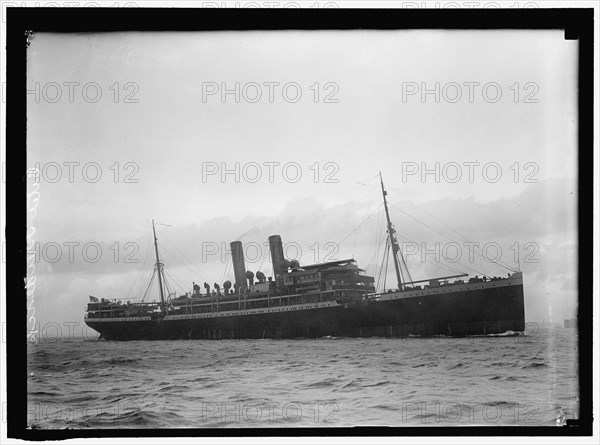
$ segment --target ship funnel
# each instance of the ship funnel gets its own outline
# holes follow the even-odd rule
[[[243,247],[241,241],[235,241],[230,243],[236,287],[236,292],[243,292],[247,287],[246,275],[246,271],[243,253]]]
[[[275,278],[282,274],[281,264],[284,259],[283,247],[281,237],[278,235],[274,235],[269,237],[269,241],[270,251],[273,267]]]

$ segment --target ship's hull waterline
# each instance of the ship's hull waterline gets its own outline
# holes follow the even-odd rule
[[[104,340],[166,340],[189,339],[264,339],[343,337],[394,337],[446,335],[455,336],[500,334],[512,331],[516,333],[525,331],[524,298],[521,274],[515,274],[512,279],[462,284],[431,289],[381,294],[378,299],[372,299],[350,307],[346,307],[333,301],[258,309],[159,317],[147,317],[86,319],[86,324],[99,333]]]

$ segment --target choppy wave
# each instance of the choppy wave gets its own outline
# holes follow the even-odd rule
[[[578,399],[575,330],[555,328],[524,337],[510,334],[461,339],[444,337],[399,339],[377,338],[334,338],[283,340],[252,340],[136,342],[78,341],[39,343],[28,348],[28,424],[30,428],[152,428],[340,426],[371,425],[407,426],[466,425],[556,425],[578,416]]]

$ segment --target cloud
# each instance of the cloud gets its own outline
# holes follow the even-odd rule
[[[268,235],[281,234],[288,255],[304,264],[353,256],[370,274],[377,275],[386,235],[377,172],[382,171],[389,194],[390,211],[401,240],[414,242],[420,250],[406,255],[414,279],[461,271],[503,275],[508,269],[475,255],[472,261],[464,242],[476,242],[490,254],[499,246],[503,264],[524,269],[528,317],[546,319],[549,310],[558,317],[574,310],[576,271],[576,135],[577,41],[565,41],[562,31],[422,31],[398,32],[300,32],[200,33],[115,33],[78,36],[39,33],[28,51],[28,90],[41,93],[28,95],[28,167],[40,166],[42,177],[36,226],[39,316],[49,318],[80,317],[88,294],[108,297],[140,295],[153,269],[151,218],[170,226],[156,226],[162,262],[186,290],[193,281],[221,282],[231,276],[228,250],[230,241],[243,240],[249,270],[271,273],[266,243]],[[278,82],[277,96],[254,103],[243,97],[215,95],[203,101],[202,91],[206,81],[231,90],[251,83]],[[409,81],[427,89],[473,81],[481,84],[473,100],[448,101],[437,95],[403,97],[403,86]],[[413,162],[423,170],[471,162],[480,163],[474,182],[417,176],[403,177],[403,166]],[[450,253],[451,239],[462,249],[461,262],[447,264],[422,250]],[[303,99],[293,104],[282,95],[284,83],[300,84]],[[493,82],[502,87],[501,101],[489,102],[481,93],[484,84]],[[494,183],[482,175],[482,166],[496,162],[502,168],[502,179]],[[104,91],[100,102],[90,102],[82,92],[85,85],[95,83]],[[259,182],[248,181],[243,169],[255,162],[264,167]],[[302,172],[297,183],[285,175],[283,166],[295,162]],[[62,100],[46,101],[49,85],[62,85]],[[201,173],[208,163],[217,163],[220,173],[208,178]],[[536,102],[524,103],[528,83],[537,88]],[[69,100],[65,82],[79,82],[73,101]],[[272,181],[264,162],[279,162]],[[50,179],[57,164],[63,174],[56,183]],[[534,167],[533,183],[526,182],[527,164]],[[336,102],[326,103],[323,98],[334,89]],[[90,180],[95,166],[102,171],[98,181]],[[76,165],[72,181],[67,165]],[[124,101],[132,91],[136,101]]]
[[[419,251],[406,255],[413,279],[424,279],[460,271],[472,274],[504,275],[509,271],[494,261],[500,247],[500,262],[514,268],[519,266],[524,270],[527,314],[536,319],[546,319],[551,304],[554,313],[568,315],[576,306],[576,258],[577,248],[575,206],[577,195],[572,193],[573,182],[566,179],[553,179],[532,185],[515,198],[479,203],[471,199],[450,199],[433,201],[416,205],[410,202],[392,201],[392,217],[400,239],[412,241]],[[270,235],[281,234],[288,258],[297,258],[304,264],[354,257],[369,274],[376,275],[381,262],[386,233],[382,207],[375,202],[381,198],[375,195],[371,201],[353,201],[327,206],[307,198],[290,199],[277,215],[252,216],[236,221],[226,217],[210,218],[200,223],[169,227],[157,224],[157,235],[162,262],[178,283],[186,287],[178,292],[189,291],[192,281],[212,283],[232,279],[229,243],[239,239],[244,243],[247,269],[271,274],[270,256],[267,239]],[[140,297],[147,284],[155,261],[150,223],[139,227],[139,237],[98,242],[103,256],[97,263],[83,258],[84,239],[72,249],[73,261],[68,261],[66,241],[40,241],[40,263],[37,269],[40,318],[70,313],[71,318],[77,317],[88,294],[107,297]],[[44,261],[43,249],[49,256],[56,252],[54,244],[62,245],[63,257],[54,263]],[[455,259],[456,245],[461,249],[461,260],[457,262],[443,261],[443,253]],[[476,251],[488,256],[475,255],[469,259],[469,243],[477,243]],[[387,282],[395,282],[391,266]],[[89,247],[88,258],[98,249]],[[53,304],[40,303],[47,298]]]

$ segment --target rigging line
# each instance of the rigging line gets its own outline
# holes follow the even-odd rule
[[[166,291],[166,297],[168,300],[168,298],[170,294],[169,284],[167,279],[165,275],[165,270],[163,265],[162,272],[162,276],[163,290],[163,294],[164,296],[164,291]],[[159,281],[159,285],[160,287],[160,283]],[[166,304],[166,299],[165,302]]]
[[[393,207],[400,212],[427,227],[439,234],[452,241],[456,241],[444,233],[440,232],[433,227],[429,225],[415,217],[406,212],[405,212],[393,204],[388,204]]]
[[[388,242],[388,238],[383,236],[383,211],[379,211],[379,217],[378,230],[376,233],[376,238],[375,243],[376,249],[375,258],[379,258],[382,250],[382,244],[383,246],[385,256],[385,250]],[[378,266],[379,268],[379,264],[376,264],[375,269],[376,271]],[[383,269],[383,263],[381,263],[380,268]]]
[[[409,217],[429,228],[440,235],[441,235],[453,242],[458,243],[458,242],[449,236],[437,230],[431,226],[422,221],[406,212],[405,212],[392,204],[390,205],[400,212]],[[503,262],[499,260],[495,263],[510,271],[515,271],[511,267],[503,263]],[[473,248],[472,250],[474,254],[480,255],[483,259],[483,254],[479,253]],[[477,273],[482,273],[481,271]]]
[[[142,295],[144,289],[142,283],[144,283],[149,282],[151,277],[152,273],[151,273],[147,271],[146,272],[143,277],[143,281],[141,279],[137,286],[134,294],[132,294],[132,297],[134,301],[138,301],[141,299]]]
[[[378,231],[376,233],[376,244],[377,248],[376,253],[376,257],[378,258],[380,254],[382,243],[382,238],[384,235],[384,225],[383,221],[384,213],[381,209],[379,212],[379,214]],[[386,245],[387,245],[388,238],[385,235]]]
[[[206,281],[208,281],[205,276],[199,272],[193,269],[187,264],[185,264],[178,259],[177,256],[172,253],[173,252],[168,251],[173,257],[173,258],[177,261],[182,265],[188,268],[194,275],[198,275],[199,276]],[[166,240],[168,244],[176,250],[181,256],[184,260],[190,263],[194,263],[184,255],[168,238],[162,234],[161,236]]]
[[[233,272],[233,262],[231,261],[227,264],[229,264],[227,271],[226,277],[230,276]]]
[[[400,255],[401,260],[400,265],[400,269],[404,268],[404,270],[402,273],[403,277],[403,281],[407,281],[405,278],[408,278],[408,283],[409,282],[413,282],[412,277],[408,268],[408,265],[403,253],[403,250],[398,246],[399,247],[397,251]]]
[[[182,285],[182,280],[175,275],[175,273],[170,272],[163,266],[162,270],[163,272],[163,276],[166,274],[171,280],[185,292],[186,292],[185,288],[186,287]],[[165,280],[165,284],[170,295],[172,289],[169,289],[168,283],[166,279]],[[172,290],[175,291],[175,289]]]
[[[375,238],[373,246],[376,246],[373,250],[373,254],[370,259],[365,269],[369,269],[373,263],[374,266],[374,271],[373,276],[376,276],[377,272],[377,264],[376,260],[379,256],[379,251],[381,247],[380,242],[380,234],[379,236],[380,228],[380,224],[377,225],[378,229],[375,232]]]
[[[489,275],[487,275],[486,270],[483,259],[483,255],[480,255],[478,258],[479,262],[478,266],[485,276],[492,277]],[[475,246],[473,246],[473,251],[475,251]],[[507,267],[509,266],[504,266]]]
[[[448,224],[441,220],[431,213],[417,204],[409,200],[406,200],[416,207],[449,229],[460,236],[463,240],[468,242],[470,240],[465,236],[463,235],[455,229]],[[485,269],[483,265],[483,255],[480,255],[479,259],[480,261],[480,265],[481,269],[485,271]],[[474,254],[475,252],[473,248]]]
[[[365,186],[374,179],[378,178],[379,176],[378,174],[374,176],[365,180],[363,181],[365,182],[354,181],[354,183]]]
[[[144,283],[148,282],[151,278],[151,277],[154,272],[154,267],[151,267],[153,268],[149,270],[145,270],[145,271],[141,277],[141,278],[137,284],[135,294],[132,294],[132,298],[136,301],[137,301],[142,297],[143,287],[145,285],[141,284]],[[146,264],[145,267],[147,267]]]
[[[226,262],[225,263],[225,267],[223,268],[223,272],[221,280],[221,283],[224,283],[228,276],[230,276],[233,268],[233,264],[232,260],[230,263],[230,259],[228,255],[225,258]]]
[[[429,212],[425,209],[413,202],[407,199],[407,201],[427,214],[437,221],[451,230],[457,234],[465,240],[468,241],[468,238],[456,230],[446,223],[445,223]]]
[[[458,243],[455,239],[451,238],[450,236],[440,232],[431,226],[422,221],[415,217],[403,211],[397,207],[392,204],[393,207],[400,212],[413,219],[428,227],[435,232],[439,234],[453,242]],[[503,262],[503,261],[498,260],[494,263],[514,273],[514,268]],[[475,250],[475,245],[472,250],[469,246],[469,250],[480,257],[480,260],[485,259],[483,255]],[[463,236],[464,239],[468,241],[466,237]],[[481,269],[484,269],[481,264]],[[483,273],[482,271],[478,273]],[[485,277],[486,276],[484,272]]]
[[[388,262],[389,264],[389,248],[388,241],[386,238],[385,248],[384,246],[383,253],[383,259],[381,264],[380,275],[380,282],[382,291],[386,290],[385,289],[386,283],[387,267]]]
[[[169,280],[167,280],[167,276],[171,280],[176,281],[174,277],[169,273],[163,265],[162,269],[163,277],[164,284],[167,291],[167,296],[169,296],[173,293],[175,293],[176,292],[171,292],[171,290],[175,291],[175,288],[171,289]]]
[[[401,260],[402,260],[401,262],[404,267],[406,274],[409,280],[409,282],[411,282],[413,281],[411,275],[409,271],[408,266],[404,257],[403,253],[401,249],[398,249],[399,254],[400,252]]]
[[[387,276],[389,264],[389,255],[391,247],[391,244],[387,243],[385,267],[384,279],[383,286],[383,292],[385,292],[385,290],[387,282]]]
[[[150,281],[155,273],[155,266],[153,265],[151,269],[147,271],[148,272],[144,275],[144,279],[143,283],[146,283]],[[138,287],[139,285],[137,295],[138,295],[138,299],[141,298],[144,290],[144,286],[141,282],[140,284],[139,282]]]
[[[184,292],[186,292],[185,288],[182,284],[180,280],[173,274],[173,275],[169,272],[164,269],[163,270],[163,271],[175,284],[177,286]]]
[[[366,218],[353,230],[347,235],[339,242],[337,243],[338,247],[340,245],[356,231],[368,220],[375,214],[379,211],[379,207],[383,206],[382,202],[374,212],[373,212]]]
[[[371,265],[373,268],[373,276],[376,276],[378,269],[378,264],[377,259],[379,255],[381,248],[381,242],[380,240],[376,240],[375,246],[378,246],[374,249],[374,252],[365,268],[365,270],[371,269]]]
[[[148,244],[146,248],[146,255],[142,269],[146,271],[142,279],[138,284],[139,287],[136,293],[138,300],[142,295],[143,288],[142,284],[150,280],[152,276],[155,272],[155,264],[153,264],[156,258],[152,249],[154,245],[154,240],[148,237]],[[152,268],[148,267],[152,264]]]
[[[168,249],[163,245],[162,249],[163,249],[171,255],[172,259],[179,263],[181,265],[188,268],[193,274],[193,275],[197,275],[199,276],[206,281],[208,281],[204,275],[198,272],[193,269],[187,264],[184,263],[175,255]]]
[[[137,275],[132,284],[131,288],[130,288],[126,298],[129,298],[130,295],[135,286],[136,283],[140,277],[141,274],[146,271],[146,264],[148,260],[150,248],[152,244],[151,240],[148,240],[148,243],[146,251],[145,258],[144,262],[139,270]],[[141,285],[141,280],[140,283]]]
[[[459,270],[447,264],[443,266],[434,261],[430,260],[426,255],[423,259],[433,265],[437,267],[442,268],[446,270],[450,270],[457,273],[465,273],[464,270]],[[480,271],[459,262],[458,264],[462,267],[471,271],[479,275],[485,276],[489,278],[492,278]],[[414,242],[407,239],[408,242],[414,243]],[[447,260],[447,257],[441,257],[445,260]]]
[[[155,270],[154,264],[151,268],[149,266],[153,257],[150,251],[153,244],[152,240],[148,239],[148,247],[145,259],[142,268],[143,272],[137,285],[135,295],[135,299],[138,300],[142,297],[144,283],[149,282]]]
[[[141,301],[142,302],[144,302],[145,299],[149,290],[151,287],[154,281],[156,273],[156,270],[155,270],[150,281],[148,286]]]
[[[452,270],[453,272],[460,273],[464,273],[464,271],[459,270],[452,267],[453,266],[446,265],[442,266],[436,262],[432,261],[426,256],[421,258],[425,260],[425,262],[429,262],[437,267],[441,268],[445,270]],[[398,234],[402,240],[415,244],[418,244],[403,236]],[[462,266],[467,267],[461,264],[459,264]],[[477,271],[476,271],[474,272],[481,273]]]
[[[224,282],[225,278],[227,274],[228,269],[228,265],[229,261],[228,262],[228,258],[226,255],[225,260],[225,264],[223,268],[223,272],[221,276],[221,283]]]
[[[457,232],[449,226],[438,219],[434,216],[432,215],[424,209],[420,207],[408,199],[404,198],[402,199],[404,199],[418,208],[422,210],[429,215],[445,226],[454,231],[461,236],[463,236],[461,234]],[[425,223],[424,222],[409,214],[406,214],[411,217],[417,221],[429,227],[433,230],[436,230],[429,226]],[[391,188],[399,193],[401,193],[399,191],[393,188]],[[449,236],[445,235],[443,235],[447,237]],[[466,240],[466,237],[462,237],[465,238]],[[394,204],[389,204],[392,205]],[[397,207],[396,208],[399,210]]]
[[[165,289],[167,292],[167,299],[168,299],[172,292],[171,291],[167,279],[166,281],[165,273],[163,270],[163,278]]]
[[[385,243],[385,245],[383,251],[383,256],[380,269],[379,270],[377,286],[379,287],[382,283],[382,279],[384,280],[383,287],[384,290],[385,286],[384,270],[385,268],[385,273],[387,273],[387,265],[389,262],[389,239],[386,238]]]
[[[178,286],[181,291],[187,294],[187,291],[184,284],[179,280],[178,280],[176,276],[169,275],[170,277],[174,282],[176,286]]]
[[[384,260],[385,262],[385,256],[382,260],[381,266],[382,267],[377,270],[376,268],[374,276],[375,277],[377,278],[376,286],[376,290],[377,289],[380,287],[382,274],[383,266]]]

